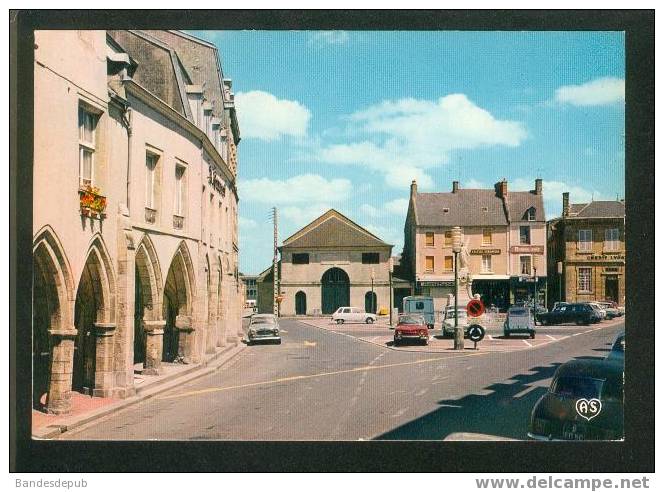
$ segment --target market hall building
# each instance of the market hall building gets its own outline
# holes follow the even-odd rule
[[[625,200],[605,201],[592,201],[588,203],[570,204],[568,192],[562,194],[562,216],[548,222],[549,282],[549,298],[550,304],[556,301],[576,302],[591,301],[613,301],[620,305],[625,305]]]
[[[469,261],[468,270],[473,279],[472,292],[479,295],[487,306],[494,305],[503,311],[516,301],[543,296],[546,283],[546,231],[541,180],[537,178],[533,191],[509,191],[507,180],[500,181],[491,189],[462,189],[457,181],[453,182],[451,192],[427,193],[418,192],[415,180],[411,185],[409,205],[404,231],[404,250],[401,262],[415,293],[433,297],[435,311],[443,310],[454,291],[454,254],[452,250],[452,227],[459,226],[462,230],[462,241],[468,253]]]
[[[284,316],[332,314],[339,306],[351,306],[361,308],[368,312],[375,312],[390,305],[390,271],[392,246],[337,211],[331,209],[286,239],[280,248],[279,274],[278,279],[280,298],[279,315]],[[273,285],[272,266],[258,276],[259,305],[259,312],[273,312]]]

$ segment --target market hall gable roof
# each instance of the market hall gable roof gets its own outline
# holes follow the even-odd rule
[[[349,219],[334,209],[330,210],[283,241],[283,248],[351,248],[380,247],[391,248],[392,246]]]

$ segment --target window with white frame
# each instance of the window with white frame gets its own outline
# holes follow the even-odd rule
[[[175,173],[176,184],[175,195],[175,209],[174,214],[183,217],[185,208],[184,205],[185,181],[186,167],[180,164],[176,164]]]
[[[492,255],[482,255],[482,272],[486,272],[487,273],[492,271]]]
[[[520,274],[523,275],[531,275],[531,256],[521,256],[520,259]]]
[[[582,229],[578,231],[578,249],[581,251],[592,251],[592,230],[588,229]]]
[[[605,238],[604,249],[610,251],[615,251],[619,250],[620,245],[619,240],[619,229],[615,228],[610,229],[605,229]]]
[[[536,215],[536,209],[533,207],[532,207],[528,209],[526,213],[527,219],[529,221],[535,221]]]
[[[578,292],[592,292],[592,267],[580,267],[578,270]]]
[[[156,208],[155,192],[156,170],[159,156],[148,151],[146,154],[146,200],[145,205],[147,208],[154,209]]]
[[[79,119],[79,186],[84,187],[93,186],[94,180],[94,174],[96,142],[96,128],[98,116],[79,105],[78,121]]]

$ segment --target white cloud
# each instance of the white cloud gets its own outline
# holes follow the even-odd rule
[[[239,216],[238,219],[239,228],[242,230],[251,229],[255,229],[258,225],[256,221],[252,219]]]
[[[396,215],[405,217],[408,209],[409,199],[399,198],[383,203],[381,207],[376,207],[369,204],[363,204],[358,208],[361,215],[372,218],[385,217],[391,215]]]
[[[269,93],[262,91],[251,91],[245,93],[241,92],[234,96],[239,118],[241,122],[242,136],[246,138],[256,138],[269,141],[274,140],[284,135],[299,137],[306,136],[311,114],[310,110],[297,101],[280,99]]]
[[[333,207],[325,203],[314,203],[304,206],[288,206],[281,208],[278,210],[280,217],[287,220],[289,225],[282,230],[291,231],[282,237],[285,238],[289,236],[327,211]]]
[[[312,152],[312,157],[320,161],[337,164],[362,166],[385,175],[386,185],[400,187],[408,185],[413,178],[424,188],[433,188],[433,180],[426,170],[439,167],[449,162],[450,152],[457,150],[500,145],[512,147],[518,146],[527,136],[526,130],[520,122],[497,119],[487,111],[477,106],[463,94],[452,94],[440,98],[436,101],[420,100],[410,98],[396,101],[385,101],[352,114],[349,119],[351,126],[356,127],[355,133],[367,136],[362,140],[350,143],[324,145]]]
[[[482,182],[475,179],[471,179],[461,185],[461,188],[474,189],[488,189],[492,188],[492,186]]]
[[[309,174],[304,174],[281,180],[275,180],[268,178],[249,179],[239,183],[239,192],[242,199],[251,202],[259,202],[273,205],[292,204],[304,204],[319,203],[321,199],[339,202],[349,199],[353,190],[351,182],[347,179],[327,179],[319,175]]]
[[[347,31],[335,30],[337,31],[316,31],[311,33],[309,39],[312,44],[323,45],[328,45],[345,44],[349,39],[349,35]]]
[[[555,100],[560,103],[567,103],[576,106],[589,106],[606,105],[625,101],[625,83],[624,79],[612,77],[599,78],[579,85],[562,86],[555,91]]]

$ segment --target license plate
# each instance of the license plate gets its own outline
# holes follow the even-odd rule
[[[585,440],[585,431],[583,427],[576,424],[571,425],[566,425],[563,430],[563,439],[568,440]]]

